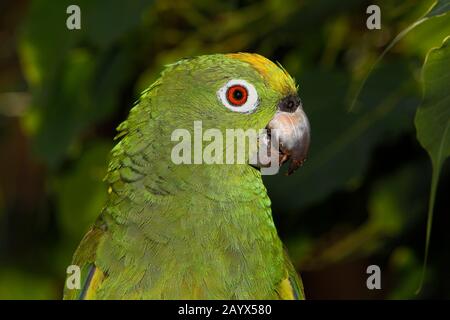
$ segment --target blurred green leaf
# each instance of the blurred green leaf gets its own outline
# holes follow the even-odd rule
[[[0,269],[0,300],[6,299],[17,300],[27,299],[28,300],[36,300],[53,299],[59,290],[58,286],[55,284],[55,280],[45,276],[41,276],[28,272],[23,272],[19,270],[4,269]]]
[[[394,287],[388,295],[388,299],[413,299],[418,297],[414,294],[418,282],[421,276],[421,265],[414,253],[410,248],[404,247],[399,247],[395,249],[390,258],[389,264],[392,274],[391,276]]]
[[[430,49],[441,45],[443,40],[450,34],[450,15],[443,15],[429,20],[425,23],[423,23],[414,30],[410,35],[406,36],[403,40],[404,45],[406,49],[409,54],[416,54],[423,60]]]
[[[289,251],[304,269],[322,268],[332,264],[341,262],[345,259],[367,257],[386,245],[387,242],[393,239],[413,226],[418,219],[421,208],[421,198],[417,195],[422,192],[415,187],[423,181],[418,164],[407,166],[388,176],[377,180],[371,190],[367,205],[368,218],[364,223],[348,232],[337,237],[331,237],[333,241],[327,242],[327,235],[324,236],[324,240],[314,242],[320,244],[320,249],[313,250],[309,247],[307,251],[299,252],[295,250]],[[301,241],[306,237],[302,236],[291,240],[292,242]],[[366,213],[360,211],[360,216]]]
[[[449,92],[450,76],[449,72],[450,68],[450,37],[447,37],[440,48],[431,49],[425,61],[423,68],[423,76],[424,98],[423,104],[418,109],[416,114],[415,123],[417,130],[417,137],[420,143],[427,151],[431,159],[433,168],[428,214],[423,276],[425,276],[433,217],[433,211],[438,183],[441,169],[444,162],[450,155],[450,97]],[[422,277],[420,289],[423,282]]]
[[[82,26],[81,30],[67,30],[66,25],[66,9],[69,4],[76,4],[67,0],[57,2],[46,0],[32,2],[28,17],[22,33],[20,50],[27,77],[34,95],[32,107],[24,121],[34,137],[34,147],[36,152],[52,166],[59,164],[70,146],[88,126],[108,116],[118,107],[119,97],[132,76],[137,52],[132,38],[126,38],[139,23],[145,11],[153,1],[138,0],[130,1],[125,7],[121,1],[89,1],[85,0],[75,2],[80,6]]]
[[[349,110],[353,110],[364,87],[368,79],[375,68],[389,51],[409,33],[418,26],[431,18],[437,17],[442,15],[446,15],[450,10],[450,0],[437,0],[425,15],[421,18],[413,23],[408,27],[398,34],[389,44],[383,51],[379,56],[366,75],[363,79],[354,97]]]
[[[80,2],[80,6],[84,16],[83,20],[86,38],[89,42],[101,48],[106,48],[119,40],[125,35],[138,26],[142,18],[147,11],[149,6],[153,4],[154,0],[135,0],[127,1],[126,5],[120,0],[103,0],[89,1],[85,0]]]
[[[67,174],[57,177],[54,186],[55,191],[58,196],[59,218],[66,238],[78,242],[81,234],[84,234],[100,213],[103,206],[106,200],[107,191],[103,179],[106,173],[108,155],[113,145],[109,142],[98,141],[85,151],[81,156],[75,167]]]
[[[450,0],[437,0],[435,4],[431,9],[425,16],[426,17],[432,17],[440,15],[445,14],[449,11],[450,11]]]

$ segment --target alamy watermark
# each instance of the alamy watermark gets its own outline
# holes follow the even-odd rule
[[[366,272],[366,273],[370,275],[367,279],[366,281],[366,285],[369,290],[376,290],[374,289],[380,290],[381,288],[381,270],[379,266],[377,265],[371,265],[367,267]]]
[[[67,29],[72,30],[80,30],[81,28],[81,10],[79,6],[77,5],[69,5],[66,10],[66,13],[69,15],[66,20],[66,25]]]
[[[70,290],[76,289],[80,289],[81,287],[81,271],[79,266],[77,265],[69,265],[66,270],[67,276],[66,283],[66,287]]]
[[[377,30],[381,29],[381,10],[379,6],[377,5],[371,5],[367,7],[366,12],[369,16],[366,21],[366,27],[370,30],[372,30],[377,29]]]
[[[178,143],[172,148],[171,155],[171,159],[174,164],[223,164],[227,165],[234,164],[248,164],[259,167],[262,175],[273,175],[278,173],[279,169],[279,138],[276,129],[262,129],[258,130],[254,129],[226,129],[225,134],[220,129],[214,128],[203,130],[203,126],[202,121],[193,121],[193,138],[190,130],[183,128],[175,129],[171,135],[171,141]]]

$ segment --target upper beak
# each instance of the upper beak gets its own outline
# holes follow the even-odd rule
[[[280,165],[289,160],[291,160],[288,170],[288,175],[292,174],[297,169],[303,165],[308,153],[310,142],[310,127],[308,119],[303,109],[299,97],[292,95],[281,100],[278,105],[278,109],[274,116],[266,127],[270,133],[270,138],[272,142],[274,138],[278,140],[279,151],[279,159]]]

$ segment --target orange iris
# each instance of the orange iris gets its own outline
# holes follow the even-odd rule
[[[248,92],[246,88],[244,86],[240,85],[234,85],[229,88],[228,88],[226,96],[229,103],[233,105],[234,106],[242,106],[247,100],[248,96]]]

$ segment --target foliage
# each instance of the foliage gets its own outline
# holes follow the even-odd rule
[[[417,110],[415,121],[418,139],[423,147],[427,150],[431,158],[433,167],[432,181],[428,213],[428,222],[426,242],[425,261],[425,267],[428,254],[428,250],[431,232],[431,228],[434,205],[439,176],[444,162],[450,155],[450,100],[449,91],[450,76],[446,70],[450,70],[450,50],[449,43],[450,37],[447,37],[440,48],[432,49],[428,54],[423,69],[424,100],[422,105]]]

